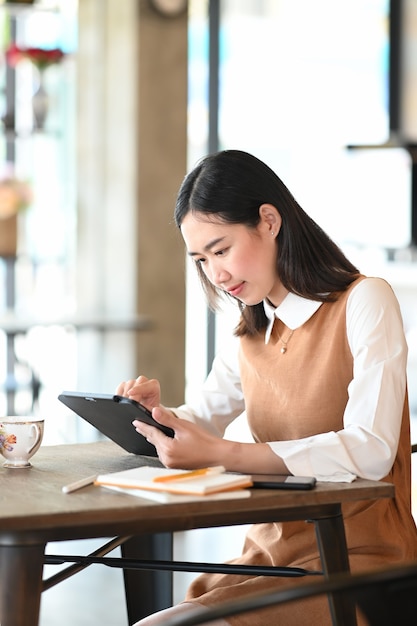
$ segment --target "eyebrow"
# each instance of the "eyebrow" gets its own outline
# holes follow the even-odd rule
[[[204,252],[208,252],[214,247],[220,243],[226,238],[224,237],[221,237],[214,239],[207,243],[203,248]],[[200,255],[202,253],[196,252],[188,252],[188,255],[192,257]]]

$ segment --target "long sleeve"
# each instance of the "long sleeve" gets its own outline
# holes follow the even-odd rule
[[[219,436],[223,436],[226,428],[232,421],[244,411],[244,400],[240,382],[238,358],[239,340],[234,336],[225,348],[215,357],[211,371],[201,389],[198,389],[186,404],[174,409],[175,414],[179,417],[198,424],[210,432]]]
[[[385,476],[390,469],[394,460],[398,444],[406,386],[407,346],[398,302],[391,288],[384,280],[376,278],[366,278],[353,288],[347,304],[346,315],[347,336],[354,363],[353,378],[348,388],[348,400],[344,414],[344,426],[342,430],[325,432],[304,439],[268,442],[272,450],[284,460],[291,473],[295,475],[314,475],[318,480],[337,481],[353,481],[357,476],[377,480]],[[239,373],[238,354],[239,344],[237,339],[214,359],[212,370],[202,388],[190,402],[174,410],[179,417],[196,423],[213,433],[222,437],[226,428],[245,408]],[[296,310],[299,322],[301,303],[307,303],[306,315],[311,315],[311,303],[293,296],[290,305]],[[291,309],[286,302],[287,325],[291,325]]]
[[[276,454],[283,458],[292,474],[313,475],[322,480],[351,481],[357,476],[378,480],[388,473],[395,458],[400,432],[406,385],[407,348],[399,305],[391,288],[383,279],[364,279],[351,292],[347,307],[347,337],[354,361],[354,374],[348,389],[348,400],[344,415],[344,428],[338,432],[327,432],[296,441],[269,443]]]

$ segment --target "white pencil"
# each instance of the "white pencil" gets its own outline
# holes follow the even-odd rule
[[[62,492],[66,493],[70,493],[77,490],[82,488],[88,485],[93,484],[97,477],[97,475],[93,475],[83,479],[81,479],[70,484],[66,485],[62,487]]]

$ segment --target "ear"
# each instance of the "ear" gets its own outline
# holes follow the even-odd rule
[[[259,226],[263,227],[268,232],[269,236],[276,237],[281,227],[282,219],[280,214],[274,205],[265,203],[261,205],[259,209],[260,221]]]

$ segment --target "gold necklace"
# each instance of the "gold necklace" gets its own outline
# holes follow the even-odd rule
[[[293,335],[294,331],[295,330],[291,330],[289,334],[287,339],[285,340],[282,338],[278,331],[277,332],[278,338],[282,345],[281,349],[280,347],[280,351],[283,355],[284,354],[287,352],[287,347],[290,340]]]

